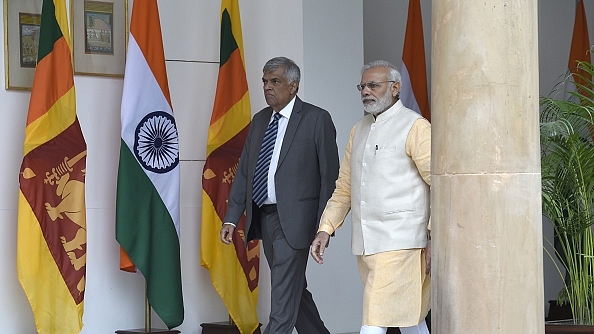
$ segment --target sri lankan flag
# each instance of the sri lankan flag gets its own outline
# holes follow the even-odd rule
[[[116,216],[116,238],[123,250],[127,263],[119,262],[122,270],[132,262],[145,279],[147,299],[157,314],[169,328],[177,327],[183,322],[184,314],[181,275],[180,246],[179,240],[180,224],[179,202],[180,178],[178,135],[169,92],[157,0],[142,0],[133,2],[121,107],[121,141],[117,183]]]
[[[220,240],[219,234],[227,206],[226,202],[238,165],[242,149],[246,138],[251,117],[249,96],[244,63],[241,26],[239,8],[237,0],[222,0],[221,12],[220,65],[215,100],[208,133],[206,162],[203,171],[203,177],[201,245],[201,265],[210,270],[211,279],[214,287],[222,299],[231,317],[242,334],[252,334],[258,325],[258,318],[256,309],[258,297],[259,253],[259,243],[255,241],[250,242],[246,249],[244,245],[245,215],[240,221],[234,233],[233,239],[234,247],[223,244]]]
[[[17,270],[19,280],[31,305],[38,333],[65,334],[78,333],[82,328],[83,304],[85,288],[86,254],[86,220],[85,197],[86,145],[76,114],[75,93],[71,56],[71,48],[65,0],[43,0],[37,66],[33,83],[25,131],[24,154],[19,177],[20,188],[18,202]]]

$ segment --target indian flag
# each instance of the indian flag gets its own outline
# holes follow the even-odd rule
[[[157,0],[134,1],[132,11],[121,110],[121,144],[117,183],[116,218],[116,238],[122,248],[124,257],[121,267],[129,267],[131,261],[146,280],[146,297],[157,314],[169,328],[177,327],[183,322],[184,314],[181,277],[179,233],[180,225],[179,203],[180,181],[178,136],[169,93]]]
[[[220,65],[215,100],[208,133],[207,156],[203,172],[201,244],[201,265],[209,269],[213,285],[223,301],[231,317],[242,334],[251,334],[257,329],[258,323],[257,308],[258,294],[259,257],[260,252],[259,241],[250,241],[245,247],[245,215],[239,222],[233,237],[234,247],[223,244],[220,240],[219,234],[227,207],[227,200],[247,134],[251,117],[250,102],[243,55],[241,24],[237,0],[223,0],[221,7]]]
[[[403,50],[401,71],[402,79],[400,98],[405,106],[417,112],[430,121],[430,105],[428,96],[426,68],[422,19],[420,0],[410,0],[409,3],[407,23]]]
[[[25,131],[24,154],[19,177],[17,256],[17,268],[18,278],[26,294],[32,309],[38,334],[66,334],[77,333],[81,331],[84,305],[86,262],[86,219],[85,196],[86,144],[76,115],[75,94],[71,54],[71,44],[68,27],[65,0],[43,0],[37,65],[33,83]]]

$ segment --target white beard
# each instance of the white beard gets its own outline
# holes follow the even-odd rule
[[[364,104],[364,111],[372,114],[377,115],[382,112],[388,109],[393,103],[392,95],[389,88],[384,95],[377,99],[372,103]],[[361,100],[369,99],[369,97],[365,97]]]

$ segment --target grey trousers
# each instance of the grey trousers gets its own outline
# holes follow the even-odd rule
[[[262,243],[265,255],[271,271],[271,311],[268,324],[264,330],[264,334],[291,334],[295,327],[300,334],[330,334],[320,317],[318,310],[311,294],[307,289],[306,274],[306,268],[310,249],[293,249],[287,242],[279,220],[278,211],[266,213],[261,212]]]

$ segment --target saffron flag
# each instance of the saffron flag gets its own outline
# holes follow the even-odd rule
[[[117,184],[116,215],[116,238],[127,257],[144,277],[146,282],[146,297],[157,314],[169,328],[177,327],[183,322],[184,316],[181,275],[179,232],[180,226],[179,201],[180,185],[179,154],[178,136],[170,98],[157,2],[156,0],[134,1],[132,11],[121,110],[121,142]]]
[[[590,50],[592,46],[590,45],[586,17],[583,0],[578,0],[576,3],[576,12],[572,39],[568,65],[569,70],[573,76],[573,81],[579,84],[584,84],[586,78],[591,80],[591,74],[578,67],[579,62],[591,62],[591,55]],[[569,91],[575,91],[575,86],[568,88]]]
[[[231,317],[242,334],[252,334],[258,327],[258,318],[256,308],[258,299],[259,245],[258,241],[251,241],[245,248],[245,215],[239,222],[233,237],[234,247],[223,244],[220,240],[219,234],[227,207],[226,203],[233,179],[237,170],[239,159],[247,134],[251,117],[249,95],[244,64],[241,25],[237,0],[222,0],[221,12],[220,65],[215,100],[208,133],[206,158],[202,181],[203,187],[201,241],[201,265],[209,269],[213,286],[222,299]]]
[[[400,94],[400,98],[405,106],[417,112],[430,121],[430,105],[428,96],[426,67],[422,18],[420,0],[410,0],[409,3],[407,23],[403,50],[401,71],[402,79],[402,84]]]
[[[26,294],[32,309],[38,334],[52,334],[59,333],[68,334],[80,332],[83,325],[82,320],[84,305],[86,262],[86,219],[85,196],[86,144],[76,114],[76,103],[71,54],[71,45],[65,0],[43,0],[37,65],[34,77],[25,130],[24,154],[19,177],[17,256],[17,270],[18,278]]]

